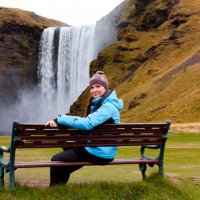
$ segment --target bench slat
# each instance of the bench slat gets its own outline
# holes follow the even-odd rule
[[[94,130],[82,131],[74,129],[66,129],[68,128],[64,129],[58,130],[60,129],[54,130],[56,129],[49,130],[45,129],[41,130],[34,129],[36,130],[31,129],[31,130],[26,129],[22,130],[19,130],[18,133],[23,134],[23,133],[30,134],[34,133],[39,134],[43,133],[44,134],[48,133],[49,134],[53,133],[60,134],[79,134],[83,135],[88,134],[95,134],[112,133],[149,133],[147,132],[154,133],[162,133],[163,131],[163,129],[106,129],[102,130],[96,129]]]
[[[119,127],[117,128],[124,127],[136,128],[153,127],[167,127],[166,123],[122,123],[118,124],[103,124],[100,126],[95,127],[95,129],[106,129],[104,128],[108,129],[112,127]],[[49,128],[43,124],[25,123],[27,124],[20,123],[20,126],[22,129],[27,128],[33,127],[34,129],[36,128],[38,129]],[[66,126],[59,126],[60,129],[66,129]],[[49,129],[59,129],[56,127],[52,127]]]
[[[130,139],[139,140],[152,138],[153,139],[157,139],[161,138],[161,135],[156,134],[148,135],[120,135],[122,134],[114,135],[109,135],[105,134],[107,135],[96,135],[74,136],[50,136],[46,135],[42,136],[34,136],[36,135],[28,136],[21,136],[20,135],[19,140],[31,140],[35,141],[39,140],[44,140],[55,141],[55,140],[59,141],[63,141],[74,140],[74,141],[79,140],[83,141],[92,140],[99,140],[103,139],[108,140],[112,140],[114,141],[115,139],[120,140],[128,140]]]
[[[15,165],[15,169],[20,168],[24,168],[41,167],[48,167],[71,166],[75,166],[79,165],[90,166],[97,165],[89,162],[68,162],[50,161],[46,161],[44,162],[16,162]],[[150,160],[138,158],[134,158],[136,159],[117,159],[112,161],[105,165],[127,164],[138,164],[142,163],[153,164],[158,164],[158,160]]]
[[[119,141],[114,143],[111,141],[112,142],[107,141],[99,142],[88,142],[87,144],[84,142],[75,142],[77,143],[71,142],[63,142],[47,143],[37,142],[39,143],[20,143],[18,144],[18,148],[45,148],[49,147],[53,148],[64,147],[79,147],[92,146],[90,147],[97,146],[137,146],[154,145],[158,145],[162,143],[160,142],[162,141],[158,140],[153,141],[150,140],[146,141]]]

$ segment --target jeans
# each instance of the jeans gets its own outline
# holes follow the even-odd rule
[[[80,162],[82,161],[94,163],[100,165],[105,165],[114,159],[106,159],[95,156],[87,152],[84,147],[82,148],[83,147],[80,148],[64,149],[64,151],[54,155],[51,160],[52,161],[74,162]],[[63,167],[51,167],[50,170],[50,186],[52,186],[62,184],[66,184],[69,179],[71,173],[83,167],[84,166],[65,166]]]

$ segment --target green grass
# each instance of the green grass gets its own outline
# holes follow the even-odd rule
[[[179,200],[188,200],[192,199],[187,194],[183,192],[177,187],[175,185],[164,179],[161,179],[156,176],[151,176],[148,180],[144,182],[120,183],[110,183],[109,181],[105,182],[96,183],[76,184],[68,184],[68,187],[62,186],[46,189],[35,187],[17,186],[14,192],[11,192],[7,189],[0,190],[0,198],[5,200],[9,199],[21,199],[25,200],[36,199],[40,200],[47,199],[74,199],[78,200],[89,199],[101,199],[108,200],[112,199],[121,200],[125,199],[138,200],[153,200],[157,199],[162,200],[168,200],[172,199]]]
[[[153,199],[166,200],[181,199],[196,200],[200,199],[199,181],[200,179],[200,162],[198,158],[200,157],[200,134],[188,134],[184,133],[176,134],[172,133],[169,138],[166,145],[165,158],[165,179],[160,179],[154,175],[157,171],[157,167],[152,168],[148,168],[148,174],[151,177],[145,182],[141,181],[141,175],[138,169],[138,165],[99,166],[95,166],[85,167],[72,174],[69,182],[66,187],[60,187],[44,189],[40,185],[48,185],[49,179],[49,168],[19,169],[16,172],[16,178],[18,185],[13,193],[10,192],[8,188],[0,190],[0,199],[73,199],[124,199],[149,200]],[[16,160],[21,161],[30,160],[28,161],[41,160],[50,160],[51,156],[61,149],[31,149],[29,150],[18,150]],[[139,157],[139,149],[136,147],[132,148],[128,147],[119,148],[118,158]],[[9,137],[3,136],[0,139],[0,145],[9,146]],[[8,174],[6,174],[6,186],[8,183]],[[148,154],[156,154],[149,150]],[[28,187],[27,182],[29,186],[31,185],[35,187]]]

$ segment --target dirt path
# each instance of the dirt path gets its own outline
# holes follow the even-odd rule
[[[179,133],[177,132],[186,133],[199,133],[200,135],[200,123],[185,123],[181,124],[172,124],[170,130],[174,132],[175,134],[175,132]]]

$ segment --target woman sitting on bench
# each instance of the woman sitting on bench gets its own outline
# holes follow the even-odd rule
[[[87,117],[72,116],[66,115],[60,115],[54,120],[49,121],[45,124],[53,127],[57,127],[57,125],[65,125],[74,128],[82,130],[90,130],[99,125],[105,123],[120,123],[120,111],[123,107],[123,101],[117,98],[115,91],[109,90],[109,86],[107,78],[103,71],[97,71],[92,77],[89,82],[90,91],[92,96],[87,107]],[[51,160],[54,161],[75,162],[80,161],[84,161],[93,163],[101,165],[105,165],[114,159],[116,155],[117,151],[117,147],[81,147],[79,148],[65,149],[61,152],[53,156]],[[62,167],[51,167],[50,172],[50,186],[61,184],[66,184],[69,178],[71,173],[79,169],[84,166],[66,166]]]

